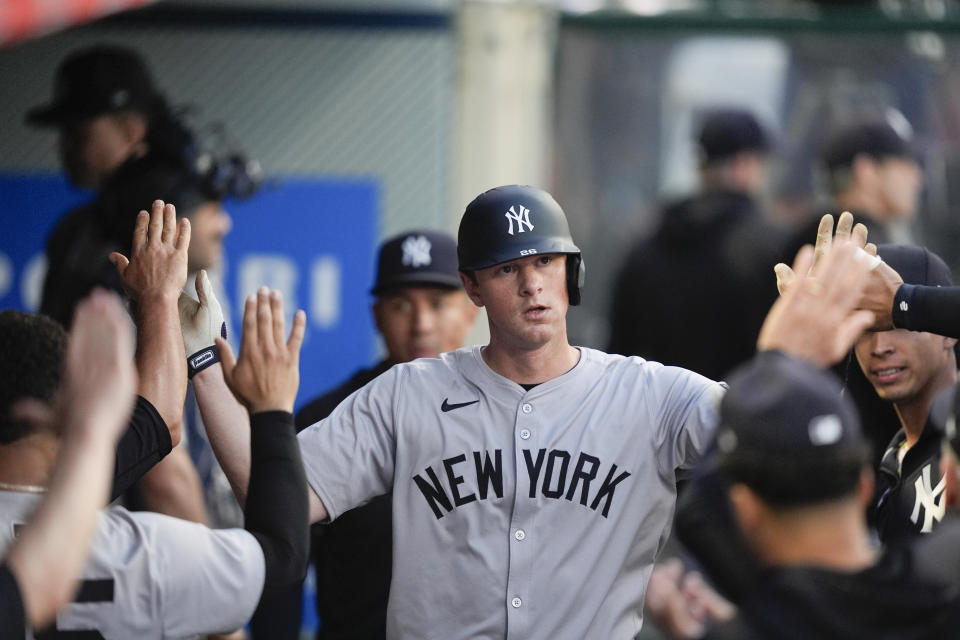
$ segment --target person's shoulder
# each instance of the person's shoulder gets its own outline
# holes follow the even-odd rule
[[[334,388],[311,400],[296,413],[296,424],[299,430],[327,417],[338,405],[352,393],[369,383],[390,368],[390,363],[385,360],[373,367],[357,370],[351,377]]]
[[[414,376],[430,376],[455,374],[474,365],[479,355],[480,347],[473,346],[471,347],[463,347],[453,351],[442,353],[436,357],[428,358],[420,358],[394,366],[398,369],[398,374]]]
[[[81,230],[95,222],[93,203],[86,203],[68,211],[63,217],[59,219],[48,236],[48,248],[53,251],[62,251],[63,247],[75,241]]]
[[[713,386],[719,389],[725,388],[724,383],[714,381],[694,371],[680,367],[668,365],[638,356],[627,356],[609,353],[586,347],[579,347],[585,370],[591,370],[591,375],[599,375],[597,369],[602,369],[604,374],[621,382],[627,382],[632,379],[638,382],[666,382],[671,381],[688,382],[704,386]]]

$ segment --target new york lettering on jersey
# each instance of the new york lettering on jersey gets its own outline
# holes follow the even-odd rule
[[[666,536],[675,500],[675,469],[691,466],[709,443],[723,386],[688,371],[581,348],[581,359],[570,371],[528,390],[488,368],[478,346],[395,366],[344,401],[328,418],[301,432],[300,443],[309,482],[333,519],[352,507],[392,488],[394,565],[388,613],[388,637],[440,640],[481,637],[533,640],[562,637],[632,637],[638,629],[644,589],[654,559]],[[565,611],[567,616],[546,615],[546,611]],[[569,588],[574,575],[579,588]]]
[[[587,507],[604,517],[608,517],[617,485],[633,474],[628,471],[620,470],[616,464],[603,465],[598,457],[582,452],[572,454],[565,450],[541,448],[535,451],[522,449],[529,498],[535,499],[539,496],[555,500],[564,499]],[[413,480],[438,520],[455,508],[492,496],[503,499],[503,478],[502,449],[492,451],[474,451],[447,458],[413,476]],[[596,481],[601,469],[609,467],[601,481]],[[473,473],[474,483],[464,480],[464,474]]]

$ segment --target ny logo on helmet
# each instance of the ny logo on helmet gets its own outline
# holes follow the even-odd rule
[[[508,234],[514,235],[514,222],[516,222],[517,228],[517,233],[522,233],[533,229],[534,227],[529,218],[530,210],[520,205],[518,213],[512,205],[509,210],[505,215],[509,222]]]

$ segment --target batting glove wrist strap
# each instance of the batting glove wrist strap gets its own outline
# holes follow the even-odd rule
[[[200,350],[187,357],[188,377],[191,379],[199,372],[207,368],[220,361],[219,352],[218,348],[214,345]]]

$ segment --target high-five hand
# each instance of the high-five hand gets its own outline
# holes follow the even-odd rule
[[[305,313],[301,310],[296,313],[289,339],[285,339],[283,304],[280,292],[262,287],[256,295],[248,296],[245,304],[240,352],[236,360],[228,343],[221,338],[217,338],[225,381],[240,403],[247,407],[250,413],[275,410],[292,412],[299,384],[299,354],[305,330]]]

